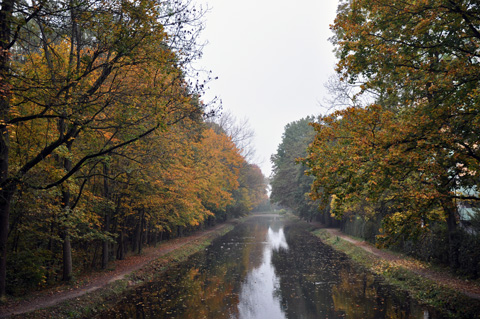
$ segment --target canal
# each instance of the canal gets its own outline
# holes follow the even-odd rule
[[[305,230],[300,223],[286,222],[276,215],[265,215],[250,218],[225,236],[217,239],[202,252],[194,255],[186,262],[172,268],[152,282],[145,285],[126,295],[109,311],[99,314],[97,318],[235,318],[241,319],[324,318],[439,318],[430,311],[411,300],[403,293],[393,290],[378,278],[357,267],[344,255],[335,251]]]

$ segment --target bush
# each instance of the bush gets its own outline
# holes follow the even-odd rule
[[[430,232],[426,234],[419,241],[406,240],[398,246],[399,250],[421,260],[450,266],[450,254],[448,234],[445,224],[439,223],[433,225]],[[468,233],[460,227],[453,236],[455,250],[456,266],[453,270],[459,274],[467,276],[471,278],[480,278],[480,248],[480,234],[476,234]]]
[[[27,251],[29,250],[11,254],[9,257],[7,268],[8,269],[7,278],[7,293],[16,296],[25,294],[28,290],[35,290],[45,285],[47,278],[47,270],[44,265],[48,254],[46,251]]]
[[[480,278],[480,235],[475,235],[467,233],[462,231],[460,236],[460,243],[458,253],[458,261],[459,267],[458,272],[469,277],[474,278]]]

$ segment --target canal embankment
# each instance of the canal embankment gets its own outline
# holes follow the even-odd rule
[[[312,232],[324,242],[336,250],[344,253],[362,267],[383,278],[394,287],[406,291],[416,300],[423,304],[431,306],[449,318],[480,318],[480,282],[456,276],[446,269],[394,252],[382,249],[378,249],[372,245],[360,239],[354,238],[343,233],[339,229],[324,228],[320,225],[316,224]]]

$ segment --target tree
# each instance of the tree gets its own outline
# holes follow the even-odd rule
[[[0,296],[5,295],[6,256],[11,200],[19,186],[27,186],[39,189],[53,188],[66,183],[85,166],[92,165],[98,159],[169,125],[164,118],[165,107],[174,108],[187,105],[181,101],[196,93],[186,85],[181,68],[183,63],[190,60],[189,53],[198,54],[189,30],[181,31],[182,26],[199,18],[182,3],[164,5],[155,1],[138,1],[134,3],[122,1],[55,1],[25,2],[12,0],[3,2],[0,11],[0,75],[1,79],[0,112]],[[12,140],[24,134],[20,130],[33,128],[43,135],[43,140],[24,152],[20,162],[15,162],[11,155]],[[77,152],[74,144],[100,133],[108,138],[102,143],[91,143],[87,152]],[[51,158],[55,153],[58,159],[56,173],[41,179],[31,179],[47,165],[51,165]],[[64,185],[63,204],[65,212],[72,210],[68,188]],[[195,107],[179,113],[180,118],[203,111]],[[71,272],[67,268],[65,278],[69,278]],[[68,245],[68,233],[64,240]]]
[[[247,118],[239,120],[230,112],[226,111],[219,115],[210,119],[209,123],[211,123],[213,129],[218,133],[224,133],[231,138],[237,147],[241,152],[242,156],[248,161],[252,161],[255,155],[255,150],[253,146],[253,140],[255,133],[251,128]]]
[[[306,168],[302,163],[297,163],[297,159],[304,157],[309,143],[313,141],[314,132],[309,123],[315,121],[314,116],[310,116],[290,123],[286,125],[282,138],[282,142],[278,147],[276,154],[272,155],[271,160],[273,164],[273,170],[271,180],[272,191],[270,196],[272,202],[288,208],[300,216],[308,220],[312,220],[318,213],[316,205],[306,196],[309,191],[312,180],[311,176],[305,176],[304,172]]]
[[[218,134],[212,129],[206,129],[200,142],[200,147],[197,148],[197,154],[198,158],[197,162],[200,167],[199,174],[197,178],[202,185],[199,197],[202,201],[203,206],[210,211],[225,214],[227,206],[232,202],[232,192],[238,188],[239,184],[238,178],[240,168],[244,160],[241,156],[240,152],[228,136],[224,134]]]
[[[478,131],[478,55],[479,32],[477,28],[480,17],[477,4],[471,1],[409,1],[405,2],[371,1],[356,1],[351,3],[343,3],[333,27],[339,58],[338,70],[349,83],[360,82],[364,91],[369,91],[377,95],[377,103],[394,112],[406,122],[416,120],[415,131],[407,132],[396,142],[405,144],[415,140],[429,140],[425,145],[431,145],[435,148],[437,163],[443,162],[445,171],[449,172],[445,178],[445,185],[438,185],[445,198],[443,206],[449,211],[448,215],[453,216],[451,201],[451,190],[459,186],[472,187],[471,175],[467,174],[460,176],[458,166],[462,166],[464,170],[477,171],[478,165],[478,150],[475,145]],[[450,218],[450,225],[454,227],[454,218]]]
[[[244,161],[240,168],[238,180],[239,180],[239,187],[232,192],[233,199],[232,203],[227,208],[227,213],[231,213],[233,216],[238,217],[246,215],[262,203],[269,199],[268,198],[266,189],[267,187],[267,182],[265,177],[258,166],[254,164],[250,164],[246,161]]]
[[[208,122],[209,126],[218,134],[228,136],[230,140],[234,143],[244,159],[240,166],[238,178],[239,185],[238,189],[235,189],[232,194],[234,200],[227,207],[227,215],[231,214],[237,217],[247,214],[256,207],[263,201],[267,199],[267,191],[266,193],[267,184],[264,176],[260,169],[256,164],[251,164],[255,155],[255,150],[252,144],[255,132],[251,129],[247,119],[238,120],[232,113],[227,111],[216,117],[212,117]]]
[[[457,192],[457,188],[474,189],[479,185],[474,175],[479,170],[478,125],[478,89],[479,80],[478,47],[480,40],[478,27],[480,19],[478,4],[471,1],[365,1],[342,1],[333,27],[339,60],[336,68],[342,79],[361,88],[359,95],[371,95],[376,102],[361,109],[349,109],[324,118],[323,124],[316,126],[317,138],[311,149],[311,157],[306,159],[313,175],[320,178],[312,192],[318,195],[318,187],[327,188],[336,195],[335,201],[338,209],[347,203],[359,203],[366,200],[382,199],[386,203],[397,203],[385,223],[392,235],[399,226],[403,229],[420,229],[430,220],[444,218],[436,213],[441,207],[449,229],[451,266],[457,265],[455,237],[457,225],[455,198],[479,200],[478,193],[468,195]],[[327,164],[321,154],[343,162]],[[399,209],[401,202],[407,206]],[[333,152],[329,154],[324,147]]]
[[[308,174],[314,176],[311,195],[324,207],[329,207],[337,217],[347,217],[353,214],[362,215],[366,220],[379,218],[384,220],[384,230],[387,242],[395,242],[399,236],[407,235],[412,237],[416,236],[429,222],[442,219],[443,215],[437,212],[438,204],[432,184],[422,183],[423,173],[432,169],[433,164],[427,153],[415,154],[405,151],[406,144],[396,148],[386,147],[395,137],[394,131],[401,135],[402,130],[411,130],[406,123],[397,123],[393,113],[387,112],[376,104],[365,108],[352,107],[320,118],[318,123],[313,124],[316,134],[314,141],[309,147],[308,155],[304,161],[309,167]]]

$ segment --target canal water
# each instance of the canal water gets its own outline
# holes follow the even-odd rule
[[[406,294],[392,290],[377,277],[356,267],[346,256],[331,249],[297,223],[286,223],[274,214],[250,218],[226,235],[217,239],[202,252],[196,254],[187,261],[169,270],[153,282],[149,283],[126,295],[110,310],[97,316],[97,318],[219,318],[238,319],[331,318],[440,318],[430,311],[409,299]]]

